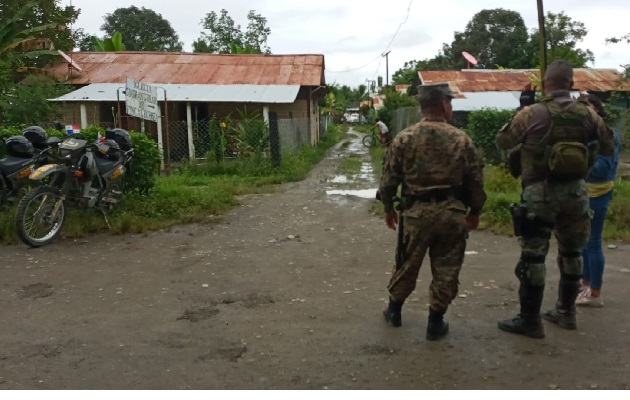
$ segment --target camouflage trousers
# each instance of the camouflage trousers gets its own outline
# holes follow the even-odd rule
[[[583,249],[590,237],[589,201],[585,182],[581,180],[561,183],[538,182],[524,188],[522,195],[522,202],[526,205],[528,216],[534,216],[535,233],[519,238],[519,243],[521,247],[521,260],[529,265],[529,275],[524,279],[534,286],[544,286],[546,276],[545,259],[549,250],[549,242],[553,231],[558,243],[558,263],[561,270],[561,276],[574,280],[582,274],[583,262],[581,255]]]
[[[414,216],[405,216],[404,223],[404,237],[405,259],[400,269],[394,267],[388,288],[392,301],[403,302],[415,289],[419,271],[428,250],[431,266],[432,279],[429,290],[430,307],[437,311],[446,311],[450,303],[457,295],[459,282],[458,278],[462,265],[466,248],[467,232],[465,222],[465,211],[440,208],[434,203],[415,210]]]

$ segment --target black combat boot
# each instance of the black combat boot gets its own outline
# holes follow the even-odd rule
[[[389,306],[383,312],[384,318],[391,326],[395,327],[399,327],[402,325],[401,310],[404,302],[395,302],[390,299]]]
[[[426,340],[434,341],[442,338],[448,334],[449,328],[448,323],[443,320],[444,312],[442,311],[436,311],[430,308],[429,313],[427,329],[426,336]]]
[[[522,282],[519,289],[519,296],[521,311],[515,318],[497,322],[499,329],[511,333],[519,334],[534,338],[545,338],[544,327],[541,320],[540,310],[544,293],[544,286],[533,286]]]
[[[558,291],[558,299],[555,308],[544,313],[542,316],[545,320],[552,322],[564,329],[571,330],[577,330],[576,310],[575,301],[578,295],[580,287],[579,280],[569,280],[561,278]]]

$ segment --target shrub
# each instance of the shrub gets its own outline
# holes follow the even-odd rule
[[[494,165],[499,164],[502,160],[502,155],[496,146],[495,139],[498,132],[510,119],[515,112],[509,110],[483,109],[470,112],[468,116],[468,123],[465,130],[471,137],[476,145],[483,152],[486,162]]]

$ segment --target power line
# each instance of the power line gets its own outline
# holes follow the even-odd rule
[[[364,68],[370,65],[376,61],[378,59],[382,57],[379,55],[366,64],[360,67],[355,68],[347,70],[339,71],[326,71],[329,73],[340,73],[351,72],[359,70]]]
[[[405,18],[399,25],[397,29],[389,43],[385,49],[381,54],[379,57],[381,57],[379,63],[372,79],[374,81],[376,77],[382,61],[382,57],[387,53],[390,48],[391,45],[394,41],[397,35],[402,27],[408,20],[411,10],[411,6],[414,0],[410,0],[410,1],[407,8],[407,12]]]
[[[379,64],[375,73],[374,76],[378,73],[378,69],[380,66],[382,60],[383,54],[387,52],[389,48],[395,39],[401,28],[407,21],[409,17],[413,0],[410,0],[405,18],[399,25],[397,29],[392,38],[385,49],[379,55],[363,66],[347,70],[339,71],[326,71],[329,73],[343,73],[356,71],[364,68],[370,65],[379,59]]]
[[[410,0],[409,4],[407,8],[407,13],[404,20],[400,23],[396,31],[391,40],[384,51],[381,53],[384,54],[388,50],[395,39],[401,28],[408,20],[410,13],[413,0]]]

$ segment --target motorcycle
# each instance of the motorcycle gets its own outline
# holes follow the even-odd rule
[[[51,243],[60,232],[66,217],[66,206],[88,209],[100,209],[109,227],[106,212],[122,199],[124,190],[123,179],[134,153],[130,136],[125,130],[118,128],[106,131],[105,137],[91,143],[85,140],[70,137],[58,144],[59,160],[58,164],[47,164],[36,169],[30,176],[30,180],[39,181],[49,178],[49,183],[38,187],[26,194],[19,202],[16,213],[15,222],[18,235],[23,242],[32,247],[39,247]]]
[[[5,142],[8,155],[4,158],[0,159],[0,206],[7,207],[17,201],[28,187],[36,185],[38,183],[29,179],[32,172],[40,166],[49,163],[53,154],[54,149],[62,139],[55,137],[47,138],[46,132],[41,128],[36,126],[27,128],[23,131],[23,135],[10,136]]]

